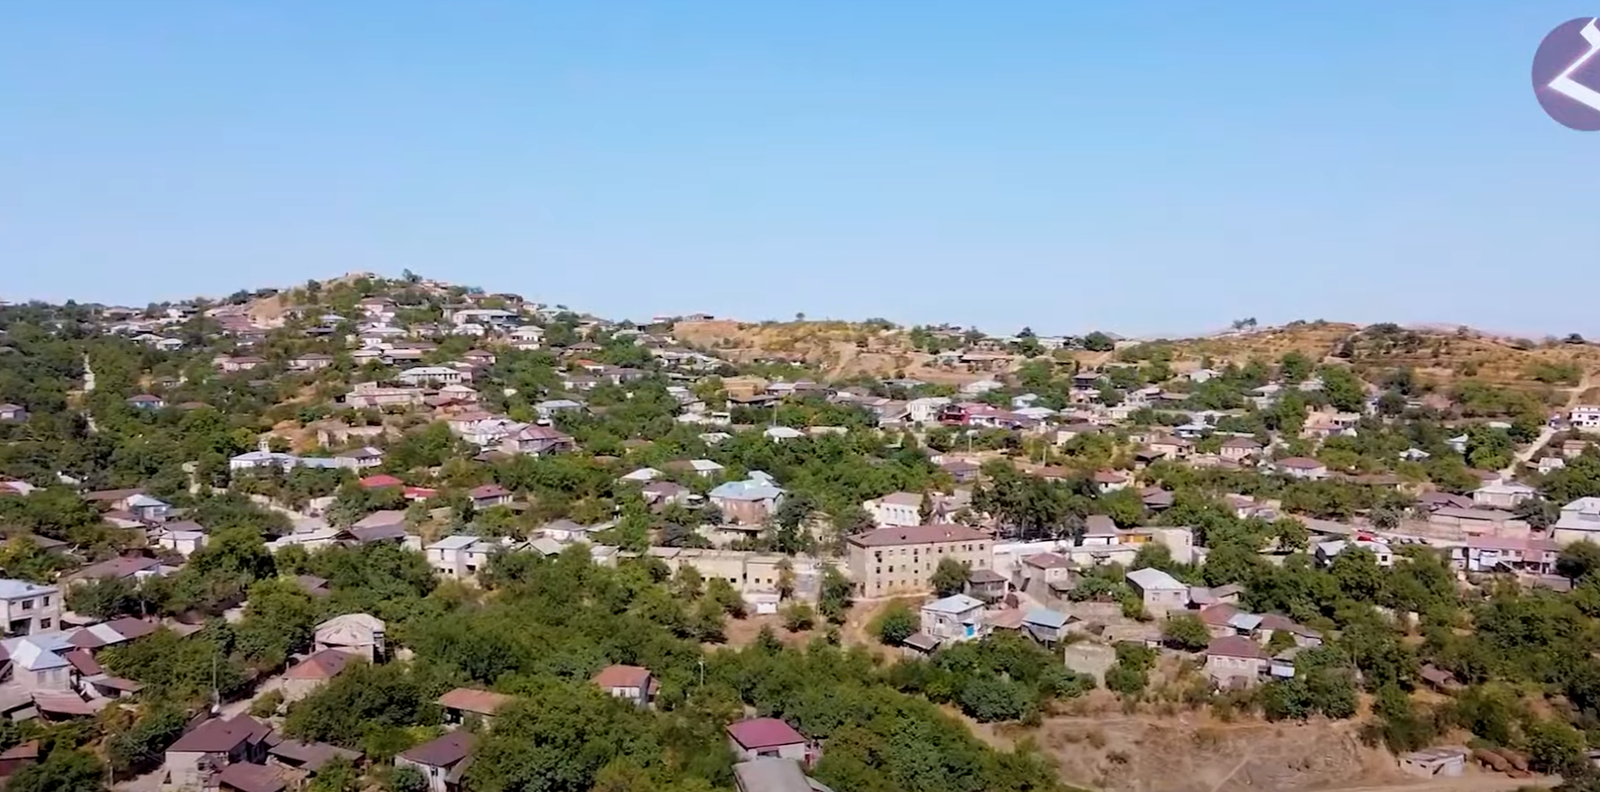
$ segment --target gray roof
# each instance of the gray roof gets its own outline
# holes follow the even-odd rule
[[[1069,619],[1067,615],[1053,610],[1042,608],[1035,608],[1027,611],[1023,617],[1023,623],[1055,628],[1065,626]]]
[[[924,605],[924,609],[943,613],[960,614],[983,606],[982,601],[963,594],[956,594],[951,596],[930,602]]]
[[[51,586],[44,586],[25,581],[14,579],[0,579],[0,599],[8,600],[23,597],[58,593],[58,588]]]
[[[469,535],[455,535],[446,537],[432,544],[428,545],[427,549],[455,550],[467,548],[478,541],[478,537]]]
[[[1188,586],[1177,580],[1167,573],[1156,568],[1143,568],[1126,573],[1126,579],[1145,591],[1156,590],[1187,590]]]
[[[751,792],[815,792],[828,789],[807,778],[798,761],[779,757],[765,757],[735,764],[734,769],[737,788]]]

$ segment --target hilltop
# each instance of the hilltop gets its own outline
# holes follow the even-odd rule
[[[1577,337],[1533,339],[1504,336],[1466,327],[1409,327],[1317,321],[1237,330],[1205,336],[1115,341],[1115,351],[1086,349],[1083,338],[1041,339],[1038,356],[1095,368],[1117,360],[1163,358],[1179,371],[1257,360],[1272,362],[1293,351],[1318,362],[1346,362],[1367,379],[1409,367],[1424,382],[1442,386],[1464,379],[1518,387],[1575,386],[1600,368],[1600,348]],[[735,362],[786,361],[813,366],[829,378],[902,375],[934,382],[968,382],[991,372],[1013,370],[1028,360],[1016,337],[996,339],[944,327],[927,332],[947,342],[931,354],[916,330],[878,321],[856,322],[834,321],[746,322],[726,320],[677,321],[671,331],[682,342],[706,348]]]

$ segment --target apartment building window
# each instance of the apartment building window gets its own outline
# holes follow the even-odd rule
[[[41,630],[49,630],[51,626],[51,619],[47,617],[45,618],[41,618],[39,622]]]
[[[29,610],[33,609],[34,605],[34,601],[32,599],[28,599],[21,602],[21,606],[23,610]]]

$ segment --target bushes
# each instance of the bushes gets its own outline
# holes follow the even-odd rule
[[[1117,662],[1105,673],[1105,687],[1126,697],[1137,697],[1143,692],[1148,684],[1149,671],[1153,668],[1157,657],[1156,651],[1142,645],[1120,644],[1116,648]]]
[[[811,629],[815,623],[815,612],[809,604],[802,602],[792,602],[783,609],[783,619],[785,628],[791,632],[798,632]]]

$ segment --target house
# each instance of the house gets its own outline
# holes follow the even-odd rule
[[[1323,480],[1328,478],[1329,472],[1324,464],[1314,459],[1303,457],[1291,457],[1278,461],[1277,466],[1278,471],[1288,477],[1305,480]]]
[[[318,651],[334,649],[364,658],[371,662],[376,662],[386,656],[385,632],[387,627],[383,621],[365,613],[355,613],[336,616],[317,625],[314,631],[313,646]]]
[[[166,749],[166,783],[174,787],[200,789],[211,771],[237,763],[264,763],[271,727],[246,715],[230,718],[213,717],[185,734]]]
[[[1176,459],[1188,456],[1193,447],[1193,443],[1185,438],[1175,437],[1156,437],[1147,441],[1146,446],[1150,451],[1166,459]]]
[[[1497,482],[1484,485],[1471,493],[1473,503],[1478,506],[1500,509],[1513,509],[1524,501],[1537,497],[1539,490],[1530,486],[1514,482]]]
[[[980,639],[990,632],[983,615],[984,602],[961,593],[923,604],[920,613],[921,633],[934,639],[942,644],[946,643]]]
[[[642,707],[649,704],[658,686],[649,669],[637,666],[625,665],[611,665],[603,669],[594,676],[592,680],[601,690],[614,697],[623,699]]]
[[[1270,659],[1256,642],[1245,636],[1231,635],[1212,639],[1204,652],[1205,670],[1209,679],[1217,688],[1235,688],[1252,686],[1267,670]]]
[[[151,577],[163,577],[177,569],[154,557],[129,555],[115,557],[86,566],[63,578],[70,587],[91,581],[109,579],[127,580],[136,583]]]
[[[70,644],[66,633],[52,632],[3,639],[0,643],[5,659],[9,664],[9,686],[30,693],[45,691],[63,692],[75,688],[79,673],[66,655],[75,650],[80,654],[88,655]],[[93,672],[99,673],[97,665]]]
[[[512,499],[512,493],[504,487],[497,484],[486,484],[474,488],[469,491],[468,495],[475,509],[485,509],[510,503]]]
[[[462,778],[474,745],[475,735],[465,730],[457,730],[402,752],[395,757],[394,763],[396,767],[412,767],[425,779],[427,792],[459,792],[462,788]]]
[[[1092,481],[1098,491],[1102,493],[1108,493],[1122,490],[1129,486],[1131,480],[1126,474],[1113,470],[1099,470],[1092,475]]]
[[[1022,614],[1021,631],[1048,647],[1052,647],[1066,637],[1072,618],[1066,614],[1046,608],[1033,608]]]
[[[966,590],[968,594],[989,603],[997,601],[1005,596],[1009,587],[1006,577],[992,569],[974,569],[969,571]]]
[[[289,668],[282,675],[281,690],[286,702],[294,702],[304,698],[345,670],[350,663],[359,661],[357,655],[334,648],[318,650]]]
[[[440,696],[437,702],[443,710],[447,723],[460,723],[469,715],[479,716],[486,724],[498,710],[516,700],[514,697],[489,691],[464,688],[456,688]]]
[[[289,773],[284,767],[244,763],[228,764],[213,778],[219,792],[283,792],[289,788]]]
[[[972,483],[978,479],[981,473],[981,467],[977,463],[960,459],[941,462],[938,467],[951,476],[955,483],[960,484]]]
[[[456,369],[444,366],[418,366],[401,371],[396,377],[397,381],[412,387],[421,387],[429,385],[438,386],[461,383],[464,378],[462,373]]]
[[[695,459],[683,461],[675,461],[667,463],[666,467],[671,470],[688,472],[703,478],[711,478],[722,474],[725,470],[724,466],[714,461],[705,459]]]
[[[28,635],[60,629],[61,596],[59,588],[13,579],[0,579],[0,605],[4,610],[5,636]]]
[[[929,590],[931,577],[940,559],[951,558],[968,566],[969,570],[992,569],[992,536],[973,527],[955,524],[931,524],[918,526],[881,528],[851,536],[846,539],[849,572],[858,596],[872,598],[921,593]]]
[[[1017,570],[1021,576],[1020,588],[1036,597],[1046,596],[1051,591],[1066,592],[1070,587],[1072,564],[1065,556],[1052,552],[1045,552],[1024,556]]]
[[[524,454],[540,456],[570,451],[577,447],[574,438],[552,427],[539,425],[532,425],[524,427],[504,438],[500,444],[501,450],[509,454]]]
[[[733,767],[736,792],[832,792],[829,788],[807,777],[801,764],[797,760],[775,757],[766,757],[737,763]]]
[[[1169,611],[1187,607],[1189,600],[1189,587],[1166,572],[1153,568],[1146,567],[1128,572],[1125,578],[1127,583],[1142,600],[1146,611],[1153,615],[1162,615]]]
[[[216,367],[225,373],[234,373],[252,370],[266,363],[264,359],[252,356],[219,356],[212,361]]]
[[[1561,546],[1584,540],[1593,541],[1600,537],[1600,497],[1583,497],[1570,502],[1561,507],[1558,521],[1551,526],[1551,535]]]
[[[809,764],[813,758],[812,743],[787,723],[777,718],[756,718],[735,722],[726,727],[730,745],[739,761],[748,761],[768,757],[790,759]]]
[[[920,513],[920,509],[926,495],[906,492],[895,492],[878,498],[864,501],[861,506],[872,518],[874,523],[880,527],[906,527],[919,525],[924,522]]]
[[[763,473],[752,473],[749,478],[739,481],[725,482],[710,490],[708,496],[712,504],[718,508],[726,522],[741,525],[755,525],[763,523],[775,513],[785,493],[770,477]]]
[[[1240,462],[1259,455],[1263,448],[1261,444],[1252,438],[1235,436],[1224,440],[1220,447],[1219,455],[1224,459],[1235,462]]]
[[[126,402],[129,406],[136,409],[149,410],[156,410],[164,408],[166,405],[165,401],[160,397],[149,394],[140,394],[128,398]]]
[[[292,358],[288,362],[290,370],[301,372],[318,371],[332,366],[334,362],[333,356],[319,353],[305,353]]]
[[[476,572],[476,568],[469,567],[466,557],[466,550],[479,541],[478,537],[470,535],[454,535],[445,537],[424,547],[424,551],[429,564],[437,573],[453,578],[472,577]]]
[[[1600,406],[1590,405],[1577,405],[1570,409],[1568,416],[1568,421],[1572,428],[1585,432],[1600,432]]]
[[[124,617],[110,621],[93,625],[71,633],[66,641],[74,647],[94,651],[105,647],[120,645],[151,634],[159,630],[161,626],[158,622],[130,617]]]
[[[1255,637],[1265,645],[1270,644],[1275,634],[1282,633],[1291,636],[1295,646],[1302,648],[1312,648],[1322,645],[1323,637],[1320,632],[1300,624],[1289,617],[1280,614],[1270,613],[1261,616],[1255,631]]]
[[[14,423],[18,423],[26,421],[28,417],[28,413],[26,409],[19,405],[8,403],[0,404],[0,422]]]
[[[804,437],[804,433],[793,428],[782,426],[773,426],[763,431],[763,435],[769,439],[775,442],[798,439]]]
[[[1352,547],[1369,551],[1374,555],[1380,567],[1388,567],[1393,565],[1393,554],[1389,545],[1385,542],[1374,540],[1359,539],[1355,540],[1334,540],[1317,543],[1315,547],[1315,558],[1324,565],[1329,565],[1338,554]]]
[[[422,389],[413,387],[392,388],[370,383],[357,383],[342,399],[345,405],[355,409],[397,407],[414,407],[424,405],[426,395]]]

